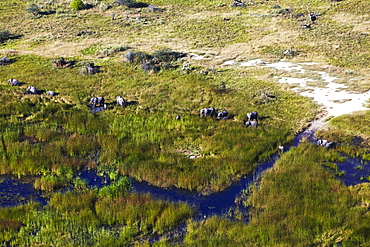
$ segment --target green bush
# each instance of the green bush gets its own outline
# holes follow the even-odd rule
[[[0,32],[0,43],[1,43],[5,41],[10,38],[10,32],[8,30],[4,30]]]
[[[84,4],[82,0],[72,0],[70,5],[72,9],[77,10],[83,9],[84,8]]]
[[[117,181],[108,186],[104,187],[100,189],[99,194],[100,196],[105,197],[117,198],[122,195],[124,195],[131,190],[132,186],[132,184],[129,178],[127,177],[122,177]]]
[[[26,12],[30,13],[36,16],[37,15],[40,13],[40,9],[38,5],[34,4],[29,4],[26,10]]]

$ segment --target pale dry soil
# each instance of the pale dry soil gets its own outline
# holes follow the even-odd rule
[[[298,30],[284,30],[273,22],[265,26],[261,17],[260,27],[255,31],[267,33],[262,37],[239,43],[227,45],[221,48],[217,47],[195,49],[184,40],[180,40],[164,31],[150,36],[150,38],[141,36],[135,37],[119,34],[102,38],[87,37],[77,42],[70,42],[59,40],[54,40],[31,48],[26,42],[16,50],[1,50],[2,55],[15,54],[36,54],[41,56],[53,58],[60,57],[82,57],[86,59],[99,58],[95,56],[83,56],[80,51],[96,44],[102,44],[109,46],[125,44],[135,49],[151,53],[159,47],[168,47],[175,51],[184,52],[190,55],[186,58],[192,66],[203,66],[207,68],[214,67],[217,72],[227,69],[234,69],[238,71],[246,71],[256,78],[273,82],[283,83],[287,88],[312,99],[321,105],[326,116],[337,116],[359,110],[367,110],[366,105],[369,99],[370,82],[369,69],[363,69],[351,72],[325,64],[324,59],[320,54],[314,54],[292,57],[286,57],[286,60],[281,60],[267,56],[263,57],[256,55],[261,46],[270,46],[276,44],[288,45]],[[344,24],[351,23],[356,31],[366,31],[370,24],[367,20],[368,16],[357,17],[347,13],[339,13],[332,18],[339,22],[345,20]],[[224,17],[232,17],[241,14],[237,11],[226,13],[217,13],[210,11],[202,11],[186,15],[187,19],[202,19],[217,15]],[[124,52],[112,57],[99,56],[100,59],[114,59],[118,61],[124,61]],[[263,13],[252,13],[248,14],[258,19]],[[253,73],[262,69],[264,73]]]

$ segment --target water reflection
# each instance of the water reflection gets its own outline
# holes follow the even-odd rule
[[[31,201],[35,201],[41,203],[42,205],[46,205],[47,201],[42,195],[41,191],[36,190],[33,186],[34,180],[29,178],[25,179],[17,179],[11,176],[0,176],[0,207],[11,207],[27,203]]]
[[[357,157],[354,158],[350,157],[346,157],[347,159],[345,162],[341,163],[337,163],[338,169],[339,171],[343,171],[346,173],[338,178],[347,186],[355,185],[361,183],[370,181],[370,161],[362,160],[361,158]]]
[[[264,171],[272,167],[279,157],[279,153],[275,153],[270,159],[257,166],[252,174],[245,176],[223,191],[206,196],[201,195],[187,190],[175,188],[162,188],[150,185],[146,182],[141,182],[133,180],[133,191],[140,193],[149,193],[155,198],[175,202],[185,202],[197,208],[199,214],[198,217],[208,217],[212,215],[223,215],[238,209],[242,212],[246,213],[245,208],[238,205],[238,200],[243,190],[248,189],[250,185],[260,181]],[[46,201],[42,196],[40,191],[33,189],[33,179],[16,179],[9,176],[1,176],[0,191],[1,195],[0,206],[5,207],[14,206],[25,203],[31,200],[38,201],[45,205]],[[339,171],[345,171],[345,175],[339,177],[347,186],[365,182],[370,180],[370,162],[357,158],[353,158],[347,157],[347,161],[342,163],[338,163]],[[100,176],[93,170],[84,170],[79,175],[80,178],[86,180],[89,186],[100,188],[110,184],[110,179],[106,176]],[[314,134],[316,130],[321,124],[316,122],[305,131],[295,137],[291,144],[284,146],[286,153],[292,147],[297,146],[304,139],[314,142]]]

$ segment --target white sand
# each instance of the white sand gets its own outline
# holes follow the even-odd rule
[[[310,71],[310,73],[316,73],[321,76],[321,80],[328,84],[324,87],[315,87],[307,86],[307,82],[312,82],[316,80],[305,78],[283,77],[278,79],[279,84],[280,83],[296,84],[297,86],[293,90],[304,96],[309,97],[319,104],[322,105],[328,116],[338,116],[356,111],[369,110],[369,108],[364,107],[370,96],[370,91],[361,94],[351,93],[344,90],[347,86],[333,82],[336,78],[329,75],[328,73],[320,71]],[[310,65],[315,63],[308,63],[294,64],[284,60],[274,63],[265,63],[260,58],[246,62],[241,63],[238,65],[243,67],[248,66],[263,66],[275,68],[277,70],[282,70],[297,73],[305,73],[306,71],[302,65]],[[231,61],[227,61],[222,65],[236,65]]]

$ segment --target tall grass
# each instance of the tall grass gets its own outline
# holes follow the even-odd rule
[[[217,245],[228,246],[235,244],[246,246],[332,246],[341,245],[345,246],[368,245],[370,240],[366,225],[369,221],[368,214],[369,186],[365,184],[348,188],[335,178],[333,172],[322,167],[327,162],[333,162],[341,156],[333,151],[329,151],[308,143],[303,143],[297,148],[293,148],[280,159],[271,170],[264,173],[261,183],[253,188],[251,195],[246,204],[250,209],[250,221],[247,225],[236,223],[217,217],[211,218],[198,223],[193,223],[188,226],[188,233],[185,239],[185,243],[192,246],[213,246]]]
[[[369,146],[370,148],[370,134],[368,126],[370,122],[370,111],[365,111],[363,112],[358,112],[350,115],[348,114],[344,115],[334,118],[329,121],[329,128],[318,132],[317,135],[328,140],[337,142],[339,150],[343,152],[352,157],[359,156],[365,159],[370,160]]]
[[[95,189],[95,190],[70,191],[65,193],[56,193],[51,196],[49,205],[43,208],[34,203],[12,208],[0,208],[0,241],[3,245],[7,244],[11,246],[33,246],[37,245],[54,246],[64,245],[69,246],[84,246],[88,245],[99,246],[119,246],[132,245],[136,243],[136,238],[143,238],[148,234],[162,234],[174,229],[178,224],[182,224],[194,214],[193,210],[187,205],[183,203],[172,203],[154,200],[148,195],[128,194],[122,195],[117,198],[107,197]]]
[[[4,102],[2,119],[4,124],[2,139],[3,174],[10,173],[20,175],[41,174],[45,171],[55,171],[62,167],[78,170],[95,163],[162,187],[175,186],[205,193],[222,190],[228,186],[241,175],[250,172],[256,164],[269,157],[282,144],[290,140],[295,132],[303,127],[315,115],[314,105],[307,100],[291,93],[280,91],[279,88],[243,75],[235,76],[234,71],[228,71],[216,77],[193,73],[183,74],[174,69],[164,70],[156,74],[145,73],[135,65],[110,61],[101,61],[102,72],[95,75],[78,75],[79,65],[84,62],[75,61],[76,67],[60,69],[52,67],[52,59],[31,56],[14,56],[17,62],[0,69],[3,73],[3,79],[12,77],[16,71],[22,71],[22,77],[18,78],[24,85],[16,88],[5,85],[2,94],[8,100]],[[199,119],[199,109],[210,106],[220,109],[226,109],[235,117],[231,120],[219,121],[209,118]],[[57,188],[71,180],[53,174],[38,181],[37,188]],[[108,105],[108,110],[93,114],[87,106],[91,96],[104,96]],[[261,116],[260,127],[256,129],[248,129],[243,126],[247,112],[258,110]],[[42,90],[53,90],[59,94],[51,98],[45,95],[24,95],[25,88],[31,84]],[[276,97],[269,101],[261,100],[259,93],[262,88],[268,88]],[[115,102],[116,95],[122,95],[129,103],[126,108],[118,107]],[[220,91],[219,85],[227,81],[226,89]],[[22,106],[15,111],[14,105],[22,101]],[[177,113],[183,116],[179,122],[175,118]],[[195,153],[199,158],[189,159]]]

